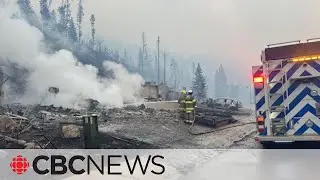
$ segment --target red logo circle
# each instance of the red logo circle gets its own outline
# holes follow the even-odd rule
[[[14,173],[19,174],[19,175],[25,173],[29,167],[29,163],[26,158],[20,155],[19,155],[15,157],[11,160],[10,166]]]

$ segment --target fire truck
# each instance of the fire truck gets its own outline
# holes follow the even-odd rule
[[[268,45],[261,53],[261,65],[252,67],[252,76],[255,105],[255,109],[257,133],[254,139],[264,146],[269,148],[276,143],[289,143],[301,141],[320,141],[320,50],[320,38],[315,38],[304,41],[293,41]]]

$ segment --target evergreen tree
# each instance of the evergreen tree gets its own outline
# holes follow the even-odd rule
[[[35,14],[35,13],[31,5],[31,4],[30,0],[17,0],[17,3],[21,12],[26,16],[30,16]]]
[[[95,24],[95,18],[93,14],[90,18],[91,22],[91,27],[90,29],[92,37],[89,43],[84,44],[78,43],[72,43],[82,37],[82,33],[81,26],[83,19],[84,14],[82,4],[83,0],[78,0],[78,6],[77,19],[76,23],[72,18],[71,13],[71,0],[63,0],[59,6],[56,10],[49,11],[52,0],[37,0],[40,4],[39,12],[34,12],[30,2],[32,0],[17,0],[17,4],[20,9],[22,16],[26,19],[29,24],[38,28],[44,34],[44,39],[48,44],[54,51],[62,49],[66,49],[72,52],[77,58],[81,62],[85,64],[91,64],[95,66],[99,69],[99,73],[103,70],[102,66],[102,62],[106,59],[114,60],[115,58],[111,51],[101,44],[99,42],[100,39],[96,39],[94,24]],[[19,18],[18,13],[14,17]],[[78,34],[77,30],[80,30],[80,33]],[[41,14],[38,18],[37,14]],[[64,40],[70,40],[67,42]]]
[[[17,0],[17,4],[22,14],[27,21],[31,25],[38,27],[40,27],[40,23],[32,6],[30,0]]]
[[[157,72],[158,70],[157,55],[157,52],[154,52],[154,74],[153,72],[154,76],[154,80],[156,83],[158,74]]]
[[[127,64],[128,56],[126,48],[124,50],[123,59],[122,57],[122,62],[121,62],[125,67]]]
[[[78,38],[76,28],[74,23],[73,18],[71,18],[68,28],[68,35],[69,39],[73,42],[76,42],[77,40],[77,36]]]
[[[46,25],[48,24],[51,19],[51,16],[50,11],[48,5],[48,1],[46,0],[40,0],[40,12],[43,24]]]
[[[71,20],[71,11],[70,7],[71,7],[69,0],[65,0],[67,1],[62,1],[62,4],[58,7],[59,17],[58,29],[60,33],[66,33],[67,37],[68,35],[68,30],[69,24]]]
[[[51,15],[51,21],[54,25],[55,24],[57,23],[57,15],[55,10],[52,10]]]
[[[84,9],[82,4],[82,0],[78,0],[78,4],[77,19],[78,35],[79,36],[78,39],[80,42],[82,35],[82,29],[81,31],[82,22],[84,14]]]
[[[205,100],[207,96],[207,86],[205,77],[202,69],[199,63],[198,64],[195,71],[194,75],[193,84],[193,89],[194,95],[197,99],[201,100]]]
[[[143,71],[142,62],[141,64],[143,57],[143,52],[141,47],[139,48],[138,61],[138,70],[139,74],[143,76]]]
[[[97,40],[96,43],[96,51],[100,53],[103,53],[103,50],[102,45],[103,47],[103,41],[101,40]]]
[[[91,32],[92,40],[91,38],[92,49],[94,49],[95,43],[95,31],[96,33],[95,26],[95,17],[93,13],[90,18],[91,26]]]
[[[120,55],[118,50],[115,50],[114,55],[114,57],[115,61],[119,63],[120,61]]]
[[[171,70],[170,80],[172,81],[171,83],[173,84],[173,88],[176,89],[178,85],[178,78],[179,72],[178,72],[179,70],[177,62],[173,59],[172,58],[170,65],[170,72]]]
[[[66,13],[66,8],[67,6],[63,3],[62,2],[61,6],[58,7],[59,17],[58,30],[61,34],[62,33],[66,32],[68,25],[68,23]]]
[[[215,98],[224,97],[228,96],[228,92],[227,79],[224,69],[222,65],[220,65],[215,74]]]
[[[195,68],[196,70],[195,65],[195,64],[196,63],[192,62],[192,72],[194,75],[195,72]]]
[[[149,76],[150,73],[152,73],[151,68],[151,61],[149,57],[148,48],[145,34],[146,33],[142,32],[141,41],[141,56],[139,55],[138,63],[139,65],[139,70],[140,74],[144,76],[144,75],[148,74],[149,75],[145,78],[153,78]],[[151,79],[147,79],[149,80]]]
[[[240,98],[239,97],[239,91],[240,87],[237,85],[231,85],[230,88],[230,97],[236,99]]]
[[[50,13],[50,20],[47,25],[50,25],[48,26],[48,30],[49,30],[53,32],[57,32],[57,26],[58,28],[57,22],[58,24],[57,19],[57,15],[55,10],[52,10]]]
[[[68,23],[71,18],[71,5],[69,0],[66,0],[65,9],[66,9],[65,14],[66,12],[66,22]]]

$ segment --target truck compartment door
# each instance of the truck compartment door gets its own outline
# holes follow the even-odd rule
[[[295,90],[294,96],[290,96],[288,100],[290,101],[289,106],[289,113],[287,114],[288,118],[292,121],[291,125],[293,126],[291,129],[291,135],[320,135],[320,126],[319,111],[320,105],[319,107],[320,99],[320,90],[318,82],[320,82],[319,76],[314,78],[297,79],[292,80],[301,85]]]

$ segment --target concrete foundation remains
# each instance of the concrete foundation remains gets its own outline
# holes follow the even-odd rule
[[[147,83],[143,85],[140,91],[140,97],[141,97],[149,101],[156,101],[158,98],[158,93],[160,96],[161,100],[166,101],[178,100],[179,96],[179,92],[176,92],[170,89],[166,84],[162,83],[159,85],[157,85],[153,83]]]
[[[177,101],[159,101],[157,102],[148,102],[144,103],[145,107],[147,108],[151,108],[157,110],[167,110],[174,111],[178,109],[178,105],[179,106]]]

